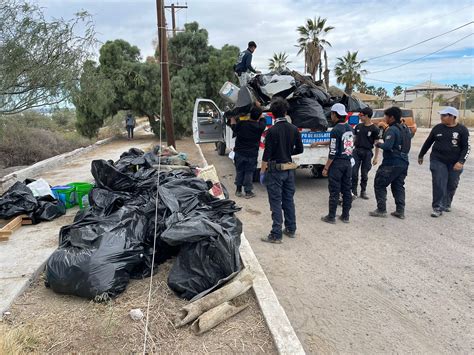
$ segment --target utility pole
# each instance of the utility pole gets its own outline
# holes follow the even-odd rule
[[[181,9],[186,9],[189,7],[186,5],[175,5],[174,3],[170,5],[172,6],[164,6],[165,9],[171,9],[172,17],[172,25],[173,37],[176,36],[176,21],[175,16],[176,12],[180,10]]]
[[[163,0],[156,0],[157,13],[158,31],[160,54],[161,84],[161,100],[163,107],[163,112],[165,120],[166,137],[168,146],[172,146],[176,148],[174,133],[173,120],[171,102],[171,97],[169,77],[168,56],[168,52],[166,28],[166,23]]]

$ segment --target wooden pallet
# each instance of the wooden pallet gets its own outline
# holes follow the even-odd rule
[[[21,215],[14,218],[8,222],[5,226],[0,229],[0,241],[7,241],[14,231],[21,227],[23,225],[30,225],[32,224],[32,220],[26,215]]]

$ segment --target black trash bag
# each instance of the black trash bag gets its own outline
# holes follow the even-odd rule
[[[20,182],[16,182],[13,186],[8,189],[0,198],[0,218],[5,219],[9,219],[17,216],[23,214],[29,214],[36,210],[38,206],[38,202],[32,192],[25,184]]]
[[[41,223],[39,222],[43,221],[50,221],[55,219],[65,214],[66,210],[65,206],[59,201],[55,199],[51,196],[47,195],[40,198],[37,198],[38,204],[37,208],[33,212],[28,214],[29,218],[31,219],[33,224]]]
[[[129,206],[121,208],[106,217],[102,216],[96,217],[90,211],[82,214],[82,219],[71,225],[63,227],[60,232],[60,245],[47,261],[46,276],[46,284],[56,292],[75,295],[91,299],[98,297],[114,297],[123,292],[132,276],[143,275],[146,264],[151,265],[151,257],[150,248],[145,245],[147,218],[138,207]]]
[[[175,180],[159,186],[159,196],[171,214],[166,219],[166,230],[160,235],[163,241],[172,246],[182,246],[168,278],[168,286],[181,297],[189,299],[216,285],[219,281],[240,269],[239,249],[242,226],[234,214],[239,210],[234,201],[228,200],[219,200],[208,193],[209,185],[203,180],[196,178],[192,178],[182,181]]]
[[[301,84],[303,85],[298,86],[294,92],[293,97],[296,98],[304,97],[308,98],[312,98],[316,99],[321,106],[325,106],[328,105],[331,101],[330,95],[322,89],[318,87],[314,88],[306,84]]]
[[[190,217],[173,225],[162,234],[162,239],[169,243],[184,243],[173,265],[168,277],[168,286],[181,297],[188,300],[214,286],[221,280],[241,269],[239,249],[242,226],[239,220],[234,215],[227,215],[221,218],[217,223],[206,218],[205,214],[192,214]]]
[[[347,112],[360,112],[363,108],[368,107],[368,105],[360,101],[360,100],[347,95],[345,95],[340,99],[339,103],[342,103],[345,107]]]
[[[323,131],[327,130],[328,125],[328,121],[325,115],[322,107],[316,99],[312,98],[304,97],[295,99],[289,100],[290,107],[288,111],[288,114],[291,118],[293,124],[299,128],[306,128],[315,129]]]
[[[114,166],[105,160],[94,160],[91,164],[91,172],[94,177],[96,186],[102,188],[114,191],[133,192],[137,193],[142,190],[151,188],[156,183],[157,171],[153,169],[140,168],[137,172],[130,172],[128,173],[120,171]]]

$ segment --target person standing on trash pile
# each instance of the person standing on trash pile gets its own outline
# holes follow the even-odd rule
[[[383,150],[383,160],[381,165],[377,170],[374,182],[374,189],[377,202],[377,209],[369,213],[370,216],[377,217],[386,217],[386,206],[387,188],[390,184],[396,207],[396,211],[392,212],[391,215],[401,219],[405,219],[405,190],[404,186],[409,164],[408,155],[411,145],[411,132],[407,126],[401,123],[402,110],[397,107],[391,107],[384,111],[384,119],[389,126],[385,131],[383,138],[384,142],[378,142],[374,145]]]
[[[236,138],[234,150],[234,162],[236,170],[236,180],[235,178],[236,191],[235,195],[242,198],[242,187],[244,188],[245,194],[245,198],[250,198],[255,197],[252,182],[257,166],[259,146],[261,137],[266,127],[266,121],[262,114],[262,109],[254,105],[250,111],[249,119],[236,121],[235,117],[231,117],[231,127]]]
[[[252,62],[252,55],[257,47],[256,43],[253,41],[248,42],[248,48],[240,53],[236,63],[234,66],[234,70],[239,79],[240,88],[246,86],[250,78],[250,72],[255,73],[260,73],[254,69],[251,64]]]
[[[125,119],[125,124],[129,140],[134,138],[134,129],[136,124],[136,120],[135,119],[129,111]]]
[[[432,145],[433,145],[430,157],[430,168],[432,176],[432,205],[433,211],[431,214],[432,218],[441,216],[443,212],[450,212],[453,198],[457,188],[464,165],[470,153],[469,134],[469,130],[464,126],[459,124],[456,120],[458,116],[458,110],[452,107],[448,107],[439,112],[441,122],[432,129],[422,147],[418,157],[418,163],[423,165],[423,158]]]
[[[345,223],[349,223],[351,205],[352,205],[351,187],[352,165],[352,154],[354,146],[354,136],[352,128],[346,121],[347,113],[343,104],[337,103],[331,107],[331,120],[335,125],[332,129],[330,134],[329,151],[328,159],[321,175],[328,177],[329,201],[329,213],[325,216],[321,217],[322,221],[332,224],[336,224],[336,212],[340,193],[342,193],[343,200],[342,207],[342,215],[338,218]]]
[[[267,132],[265,139],[265,148],[262,160],[262,164],[260,178],[260,182],[265,185],[267,189],[272,219],[272,228],[270,234],[261,238],[265,242],[281,244],[282,240],[282,233],[293,239],[296,235],[296,216],[294,200],[295,186],[295,170],[297,166],[292,160],[292,155],[301,154],[304,150],[301,135],[296,126],[288,122],[286,116],[289,105],[287,101],[280,97],[272,99],[270,109],[275,119],[275,123]],[[285,227],[282,231],[283,219],[284,212],[284,223]]]
[[[361,179],[360,188],[361,186],[360,197],[363,199],[369,199],[366,190],[368,179],[368,174],[371,169],[372,165],[377,165],[378,161],[379,148],[375,148],[375,157],[373,152],[374,144],[380,139],[380,129],[372,121],[373,110],[369,107],[364,107],[359,114],[361,122],[354,128],[354,147],[353,156],[355,164],[352,169],[352,196],[354,200],[358,196],[357,191],[358,187],[359,169],[361,174]]]

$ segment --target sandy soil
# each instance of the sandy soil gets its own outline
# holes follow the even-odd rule
[[[245,233],[307,353],[470,353],[474,352],[473,321],[473,213],[474,166],[472,157],[466,166],[453,205],[453,211],[437,219],[431,218],[431,180],[428,155],[424,166],[416,164],[416,156],[427,134],[426,130],[417,133],[413,143],[411,161],[406,185],[407,193],[407,217],[404,221],[393,218],[379,219],[368,216],[368,212],[376,208],[372,186],[375,169],[370,172],[369,190],[371,199],[367,201],[359,199],[353,203],[350,224],[329,225],[320,221],[320,217],[327,214],[328,194],[326,179],[311,179],[308,171],[298,171],[296,199],[298,227],[297,239],[284,239],[283,245],[273,245],[260,242],[260,236],[268,234],[271,226],[271,218],[265,189],[261,185],[256,186],[257,197],[251,200],[238,200],[243,209],[239,216],[243,220]],[[233,191],[234,168],[229,158],[217,155],[212,145],[202,145],[208,163],[216,165],[224,183]],[[393,199],[389,193],[388,211],[394,210]]]
[[[121,353],[142,352],[144,323],[132,321],[128,312],[135,307],[145,311],[150,279],[131,281],[126,291],[114,300],[104,304],[98,304],[77,297],[55,294],[44,286],[43,280],[39,280],[23,295],[17,300],[10,310],[11,315],[5,317],[0,324],[0,352],[2,354],[2,337],[15,341],[18,350],[58,353],[71,352]],[[175,329],[173,322],[179,308],[187,303],[174,295],[167,286],[166,282],[171,263],[169,262],[159,267],[159,271],[153,280],[153,293],[150,311],[149,341],[147,351],[165,353],[275,353],[275,349],[265,321],[252,292],[248,292],[240,298],[239,302],[249,304],[248,308],[204,335],[196,337],[188,327]],[[77,158],[63,167],[41,175],[51,184],[62,184],[74,181],[91,181],[90,162],[94,159],[117,159],[122,152],[132,147],[143,149],[158,143],[154,137],[140,130],[133,141],[119,139]],[[187,153],[190,161],[195,164],[201,161],[198,151],[191,139],[177,141],[177,149]],[[50,226],[58,230],[58,224],[64,225],[71,222],[72,214],[51,222]],[[56,241],[57,237],[48,239],[48,242]],[[37,226],[47,226],[46,222]]]

